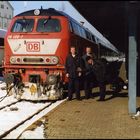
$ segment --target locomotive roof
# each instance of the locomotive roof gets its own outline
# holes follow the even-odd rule
[[[59,11],[53,8],[48,8],[50,9],[40,9],[39,8],[40,12],[39,16],[64,16],[71,20],[75,22],[81,26],[80,23],[79,23],[74,19],[70,16],[64,12],[63,11]],[[16,18],[18,16],[35,16],[34,11],[37,9],[33,9],[33,10],[26,11],[21,13],[17,15],[16,14]],[[84,27],[81,28],[85,28],[83,29],[88,30]],[[89,30],[88,32],[90,32]]]
[[[74,19],[64,12],[63,11],[59,11],[53,8],[45,9],[41,9],[43,8],[39,9],[40,11],[39,17],[40,16],[64,16],[68,18],[68,19],[73,21],[80,25],[81,27],[80,23],[79,23]],[[21,13],[17,15],[16,14],[16,18],[18,16],[35,16],[34,11],[37,9],[33,9],[33,10],[26,11]],[[85,28],[83,29],[88,30],[84,27],[81,28]],[[88,32],[90,32],[89,30]]]
[[[64,16],[68,18],[70,20],[75,22],[81,26],[81,24],[79,23],[73,18],[67,14],[62,11],[59,11],[53,8],[45,9],[41,9],[43,8],[37,10],[41,11],[40,12],[39,16]],[[33,10],[26,11],[21,13],[17,15],[16,14],[16,18],[18,16],[35,16],[34,11],[37,9],[33,9]],[[105,44],[101,42],[103,41],[96,36],[96,38],[98,41],[100,43],[104,46],[108,46],[109,45],[110,46],[107,42],[107,45],[105,45]],[[111,48],[108,48],[115,51],[116,52],[118,52],[118,50],[116,50],[116,48],[111,44]],[[96,35],[89,30],[83,26],[81,27],[83,28],[95,36]]]
[[[40,12],[39,16],[64,16],[70,19],[71,20],[72,20],[77,23],[80,24],[78,22],[67,14],[62,11],[59,11],[53,8],[48,8],[50,9],[40,9],[39,8]],[[33,9],[33,10],[26,11],[21,13],[17,15],[16,14],[16,18],[18,16],[35,16],[34,11],[37,9]]]
[[[64,16],[64,14],[62,14],[62,13],[58,11],[53,8],[48,8],[50,9],[40,9],[39,8],[40,12],[39,16]],[[21,13],[15,16],[35,16],[34,11],[36,10],[34,9],[32,10],[26,11]]]

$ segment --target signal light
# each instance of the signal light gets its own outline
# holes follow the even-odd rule
[[[49,63],[50,62],[50,58],[46,58],[46,62]]]
[[[52,64],[53,65],[58,64],[59,60],[58,57],[54,56],[48,56],[46,59],[46,63],[48,64]]]
[[[17,58],[17,62],[20,62],[20,58]]]

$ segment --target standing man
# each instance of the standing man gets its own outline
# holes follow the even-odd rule
[[[67,56],[66,61],[65,67],[66,71],[66,77],[70,78],[69,79],[68,90],[68,100],[72,100],[73,93],[75,90],[76,94],[76,99],[79,100],[80,100],[80,80],[82,72],[82,61],[80,57],[79,57],[77,53],[76,55],[76,48],[73,46],[71,46],[70,50],[70,54]]]
[[[87,63],[89,62],[86,61],[86,57],[89,56],[92,58],[95,58],[95,56],[92,51],[91,47],[87,46],[86,48],[86,52],[83,56],[82,58],[84,61],[84,86],[85,94],[85,98],[88,99],[91,97],[93,97],[92,92],[92,86],[93,78],[90,77],[92,76],[93,77],[91,65]]]
[[[105,82],[106,78],[105,77],[106,69],[105,62],[103,62],[100,60],[95,60],[91,58],[93,57],[87,56],[86,59],[87,63],[92,67],[92,72],[96,79],[98,83],[100,90],[100,98],[96,101],[105,101],[105,95],[106,87]]]

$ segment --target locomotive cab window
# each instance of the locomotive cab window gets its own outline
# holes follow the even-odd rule
[[[44,18],[43,19],[39,19],[38,21],[37,28],[37,32],[60,32],[61,31],[61,27],[60,22],[58,19],[46,18],[48,19]]]
[[[12,28],[11,32],[32,32],[32,31],[34,24],[34,20],[32,19],[17,19],[14,24]]]

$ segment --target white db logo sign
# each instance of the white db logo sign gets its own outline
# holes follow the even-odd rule
[[[27,52],[39,52],[40,50],[40,42],[27,42],[26,47]]]

